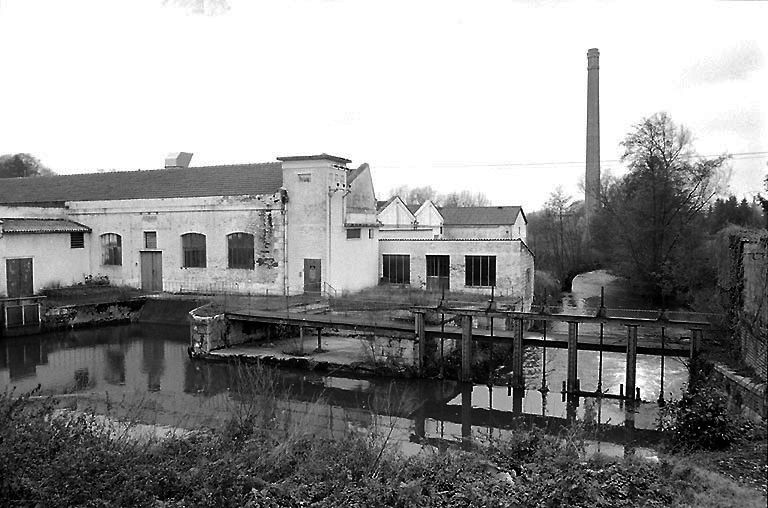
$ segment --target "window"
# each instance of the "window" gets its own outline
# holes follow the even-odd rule
[[[206,239],[205,235],[196,233],[188,233],[181,236],[182,241],[183,261],[183,267],[188,268],[195,267],[206,268]]]
[[[359,228],[350,228],[352,229],[347,229],[346,232],[347,239],[357,239],[361,238],[361,229]]]
[[[228,249],[228,268],[254,269],[254,236],[247,233],[232,233],[227,235]]]
[[[368,237],[369,239],[373,239],[374,237],[374,230],[375,229],[372,228],[368,229]]]
[[[298,176],[299,182],[303,182],[306,183],[311,182],[311,173],[299,173]]]
[[[103,265],[122,265],[121,242],[121,236],[118,234],[111,233],[101,234],[102,262]]]
[[[410,255],[383,255],[383,278],[385,282],[396,284],[410,284]]]
[[[70,234],[70,243],[72,249],[84,248],[84,232],[75,232]]]
[[[496,256],[465,256],[465,286],[496,286]]]
[[[154,231],[144,231],[144,247],[147,249],[157,249],[157,233]]]

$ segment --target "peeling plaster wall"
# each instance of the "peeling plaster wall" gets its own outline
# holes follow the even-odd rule
[[[522,298],[525,311],[529,309],[532,303],[534,262],[533,256],[521,240],[379,240],[379,276],[383,276],[382,267],[383,254],[404,254],[410,256],[410,285],[419,288],[426,288],[426,255],[450,255],[450,290],[487,294],[491,291],[490,287],[475,287],[465,286],[465,255],[483,255],[496,256],[496,294],[500,296],[509,296]]]
[[[163,289],[167,291],[224,291],[236,293],[265,293],[282,294],[284,282],[283,272],[284,238],[284,214],[280,194],[266,196],[220,196],[216,197],[77,202],[70,203],[69,218],[92,227],[90,255],[91,270],[93,274],[107,275],[112,283],[141,287],[140,251],[150,250],[162,252]],[[254,235],[255,269],[228,269],[227,234],[243,231]],[[184,268],[181,234],[198,233],[206,235],[206,268]],[[122,266],[103,265],[100,238],[104,233],[118,233],[122,239]],[[145,249],[144,234],[147,230],[157,233],[157,249]]]
[[[71,249],[70,233],[48,233],[44,234],[7,234],[0,236],[0,296],[7,296],[7,288],[6,260],[16,258],[33,258],[33,285],[35,293],[52,284],[58,284],[62,286],[71,285],[83,281],[84,275],[90,273],[90,263],[89,252],[92,236],[86,232],[84,236],[85,248]]]

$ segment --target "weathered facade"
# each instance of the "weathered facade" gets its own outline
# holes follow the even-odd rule
[[[398,197],[383,212],[377,209],[371,171],[367,164],[349,169],[350,160],[330,155],[281,157],[273,163],[199,167],[186,167],[192,154],[172,156],[166,169],[9,179],[0,188],[0,215],[17,221],[76,226],[85,238],[72,248],[70,230],[57,229],[12,233],[1,238],[0,296],[19,297],[52,285],[70,285],[91,277],[107,277],[111,283],[156,291],[258,294],[337,293],[371,287],[393,275],[382,261],[402,250],[414,263],[408,277],[398,271],[397,282],[431,289],[450,286],[452,290],[482,291],[494,286],[503,294],[516,294],[526,303],[532,290],[533,257],[525,245],[525,217],[520,207],[491,207],[468,209],[439,209],[429,202],[411,211]],[[30,266],[32,283],[20,292],[5,267],[16,268]],[[382,237],[402,242],[380,241],[380,229],[386,230]]]

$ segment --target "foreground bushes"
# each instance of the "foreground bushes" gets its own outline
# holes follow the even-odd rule
[[[578,439],[550,436],[532,429],[472,451],[428,451],[405,458],[373,433],[350,432],[338,439],[309,435],[274,412],[244,412],[217,433],[200,433],[188,438],[149,442],[108,433],[87,416],[54,417],[52,404],[0,395],[0,505],[43,506],[312,506],[324,507],[357,506],[657,506],[680,505],[707,506],[706,499],[717,500],[719,490],[728,491],[721,497],[747,507],[751,502],[689,468],[665,463],[655,464],[640,460],[609,460],[599,456],[584,460]]]

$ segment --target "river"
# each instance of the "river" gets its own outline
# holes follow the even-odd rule
[[[189,330],[186,326],[139,324],[72,330],[25,337],[0,339],[0,389],[13,389],[16,394],[32,391],[39,383],[43,394],[77,394],[61,397],[67,404],[99,412],[110,411],[122,417],[133,417],[144,422],[187,428],[215,427],[243,409],[243,389],[251,367],[190,361],[187,352]],[[397,429],[393,437],[410,447],[423,438],[458,442],[469,433],[474,437],[491,436],[514,427],[516,420],[560,429],[565,423],[567,408],[559,391],[566,374],[566,350],[547,349],[545,364],[541,348],[528,348],[525,357],[526,389],[517,391],[503,386],[463,386],[452,381],[373,378],[354,379],[281,369],[274,374],[284,409],[329,432],[351,427],[369,428],[382,425]],[[644,400],[633,414],[635,429],[654,429],[658,408],[660,358],[638,355],[637,382]],[[616,399],[581,399],[575,416],[599,423],[608,430],[596,445],[604,451],[614,446],[604,441],[620,442],[627,409]],[[583,308],[605,284],[607,299],[613,286],[623,291],[622,286],[605,273],[593,272],[574,279],[573,293],[564,295],[564,301]],[[616,394],[624,380],[624,354],[603,353],[602,388]],[[579,376],[583,390],[595,389],[598,380],[599,353],[583,351],[579,353]],[[679,394],[688,374],[680,359],[666,358],[664,395]],[[544,376],[550,392],[541,392]]]

